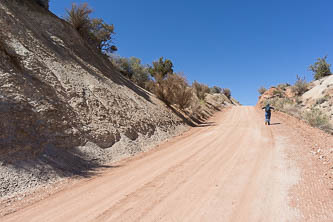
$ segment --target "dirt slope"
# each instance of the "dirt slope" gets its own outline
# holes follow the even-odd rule
[[[206,127],[196,128],[164,144],[156,150],[140,157],[117,163],[118,167],[107,170],[98,177],[83,181],[22,210],[2,218],[1,221],[160,221],[333,221],[332,209],[333,205],[332,194],[323,183],[316,183],[316,178],[310,173],[318,168],[308,157],[303,156],[303,162],[311,163],[311,171],[297,160],[300,150],[304,150],[303,143],[295,137],[294,130],[284,118],[273,119],[273,125],[269,127],[263,124],[263,113],[254,107],[234,107],[223,113],[216,115]],[[314,185],[314,189],[308,190],[309,184]],[[310,177],[303,176],[305,171]],[[310,202],[312,207],[300,207],[307,206]],[[273,117],[279,115],[274,112]],[[305,193],[311,193],[308,197]]]
[[[299,96],[296,95],[292,88],[295,87],[288,84],[281,84],[276,87],[271,87],[260,96],[257,104],[259,107],[264,105],[268,101],[279,109],[283,111],[293,115],[302,118],[303,113],[310,111],[314,109],[319,110],[327,117],[331,126],[329,131],[333,132],[333,79],[333,75],[330,75],[317,80],[312,81],[307,84],[307,91],[303,94]]]
[[[0,0],[0,154],[0,199],[23,193],[37,186],[71,177],[74,175],[87,176],[90,170],[100,167],[103,163],[115,161],[147,150],[157,144],[188,129],[188,122],[180,112],[169,108],[152,94],[135,85],[118,73],[107,58],[94,50],[82,39],[76,30],[69,24],[38,5],[34,0]],[[214,98],[204,111],[204,117],[210,116],[219,108],[234,102],[229,100],[219,105]]]

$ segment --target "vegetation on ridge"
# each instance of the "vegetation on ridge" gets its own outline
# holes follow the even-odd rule
[[[331,64],[328,64],[326,60],[327,58],[327,56],[322,57],[324,58],[318,58],[316,62],[312,65],[309,66],[309,71],[310,69],[313,73],[315,81],[316,80],[320,79],[326,76],[332,75],[330,68]]]
[[[303,78],[297,75],[294,85],[285,84],[281,84],[266,91],[266,89],[262,87],[257,91],[263,96],[260,100],[261,105],[268,103],[272,105],[278,110],[287,113],[305,121],[310,125],[324,130],[333,134],[333,129],[330,120],[330,116],[333,116],[333,112],[331,112],[333,105],[333,91],[332,84],[326,82],[326,87],[322,88],[323,80],[318,84],[320,94],[317,93],[315,98],[311,98],[311,94],[304,96],[307,91],[311,90],[311,87],[316,87],[316,83],[308,83],[303,76]],[[314,81],[331,75],[330,66],[326,61],[327,56],[317,59],[317,62],[310,66],[310,70],[312,70],[314,74]]]
[[[80,34],[83,38],[87,40],[90,45],[97,49],[101,52],[105,54],[110,53],[117,51],[117,47],[113,44],[114,26],[113,24],[110,25],[106,23],[101,19],[97,18],[90,18],[90,14],[94,11],[88,6],[87,2],[79,5],[73,3],[71,9],[66,10],[67,14],[65,18]]]

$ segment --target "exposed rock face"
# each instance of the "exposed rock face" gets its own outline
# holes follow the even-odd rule
[[[312,88],[308,91],[302,95],[302,99],[305,100],[316,100],[321,98],[324,96],[333,96],[333,75],[331,75],[318,80],[312,82]]]

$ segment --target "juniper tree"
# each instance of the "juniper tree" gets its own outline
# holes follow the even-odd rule
[[[326,56],[322,58],[318,58],[316,62],[312,65],[310,65],[309,70],[311,70],[312,71],[314,75],[314,79],[317,80],[326,76],[328,76],[332,74],[330,70],[330,68],[331,64],[328,64],[326,60],[327,58],[327,56]]]

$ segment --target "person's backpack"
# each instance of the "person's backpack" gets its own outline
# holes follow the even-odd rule
[[[265,112],[269,113],[271,109],[269,106],[266,106],[265,108]]]

